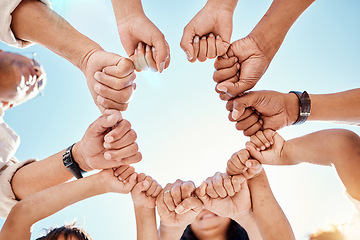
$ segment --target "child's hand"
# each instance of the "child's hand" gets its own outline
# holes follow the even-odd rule
[[[246,179],[250,179],[255,177],[259,175],[262,169],[262,166],[258,160],[253,159],[249,158],[251,157],[249,152],[247,149],[243,149],[233,154],[231,158],[229,160],[228,159],[226,172],[230,175],[237,175],[242,174]]]
[[[103,182],[103,186],[106,188],[106,192],[113,192],[126,194],[130,192],[132,190],[136,183],[137,173],[135,173],[135,169],[131,166],[127,165],[123,165],[114,170],[112,169],[108,169],[104,170],[99,173],[98,173],[100,177]]]
[[[136,47],[134,54],[129,58],[134,62],[135,70],[139,72],[148,70],[149,68],[153,71],[157,72],[157,68],[155,60],[154,61],[155,55],[155,48],[141,42],[139,42],[137,48]]]
[[[161,185],[156,182],[158,181],[156,181],[149,176],[147,176],[143,173],[140,173],[137,178],[137,182],[131,192],[132,199],[135,207],[143,207],[151,209],[155,209],[155,204],[157,196],[158,196],[162,189]]]
[[[263,164],[276,165],[283,165],[282,154],[282,150],[285,142],[283,138],[276,132],[272,130],[268,129],[263,131],[259,131],[254,135],[251,136],[250,141],[246,143],[246,148],[249,152],[251,156]]]

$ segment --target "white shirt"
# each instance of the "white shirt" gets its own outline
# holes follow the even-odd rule
[[[352,203],[355,209],[354,213],[351,219],[348,223],[346,227],[345,234],[345,239],[348,240],[359,240],[360,238],[360,201],[354,198],[347,192],[345,192],[345,193],[347,197]]]
[[[1,41],[9,45],[14,47],[23,48],[32,45],[32,43],[27,41],[16,39],[10,27],[12,19],[11,13],[15,10],[15,8],[20,4],[21,0],[0,0],[0,41]],[[51,4],[49,0],[39,0],[48,6],[49,7],[51,7]]]

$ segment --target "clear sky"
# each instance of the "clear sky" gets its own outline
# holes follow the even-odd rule
[[[144,159],[135,165],[136,170],[150,175],[163,185],[176,179],[193,180],[197,185],[217,171],[224,172],[227,161],[232,154],[243,147],[248,138],[234,128],[234,124],[228,121],[224,102],[220,100],[214,90],[215,84],[212,79],[213,61],[209,60],[203,63],[189,63],[179,45],[184,27],[206,2],[186,0],[178,1],[143,0],[143,6],[147,15],[165,35],[171,50],[171,64],[162,74],[149,72],[137,73],[137,87],[129,107],[123,116],[130,121],[138,135],[138,143]],[[298,20],[291,29],[278,53],[273,60],[268,70],[253,90],[274,90],[282,92],[306,90],[310,93],[330,93],[360,87],[360,14],[360,2],[355,0],[341,1],[320,1],[314,3]],[[70,63],[40,46],[34,46],[24,50],[13,49],[0,42],[0,48],[8,51],[37,53],[48,74],[48,82],[44,95],[6,112],[5,120],[21,137],[21,144],[16,154],[20,161],[30,158],[45,158],[80,140],[86,129],[100,114],[91,98],[83,74]],[[352,214],[352,206],[343,194],[344,188],[332,168],[304,164],[290,167],[265,167],[273,192],[288,218],[298,239],[306,239],[307,234],[318,227],[331,223],[345,222]],[[107,194],[80,202],[36,224],[33,230],[33,240],[40,235],[44,229],[76,220],[97,240],[117,239],[136,239],[135,219],[130,195]],[[53,8],[81,32],[100,44],[104,49],[126,56],[121,46],[110,1],[79,0],[75,1],[53,0]],[[261,18],[271,4],[269,0],[260,1],[240,0],[234,15],[234,26],[232,41],[245,37]],[[331,123],[308,122],[300,126],[290,126],[279,132],[286,139],[329,128],[346,128],[360,134],[359,128]]]

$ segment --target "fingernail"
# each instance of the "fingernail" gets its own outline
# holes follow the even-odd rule
[[[238,60],[238,58],[236,56],[234,62],[235,64]]]
[[[257,150],[258,151],[260,152],[260,149],[258,147]]]
[[[135,49],[134,55],[137,55],[137,49]]]
[[[163,63],[160,63],[159,70],[161,73],[163,71],[165,66],[165,62],[161,62]]]
[[[259,122],[262,126],[263,123],[263,120],[261,119],[260,118]]]
[[[176,213],[182,213],[184,211],[184,207],[182,205],[178,205],[176,209],[175,208]]]
[[[204,36],[200,39],[205,40],[206,40],[206,36]]]
[[[142,47],[142,42],[139,42],[138,47],[138,49],[141,49]]]
[[[101,104],[104,103],[104,98],[102,96],[98,95],[97,98],[97,102]]]
[[[117,177],[118,177],[119,174],[116,172],[114,172],[114,176]]]
[[[214,35],[215,34],[211,33],[210,32],[209,37],[214,37]]]
[[[193,42],[195,43],[199,43],[199,39],[200,41],[199,36],[196,35],[194,38]]]
[[[146,45],[146,52],[149,52],[150,50],[150,46],[148,45]]]
[[[110,114],[112,115],[107,116],[107,121],[110,121],[115,118],[115,114]]]
[[[261,146],[261,150],[265,150],[266,149],[265,146]]]
[[[123,178],[120,176],[117,178],[121,181],[123,181]]]
[[[239,112],[235,109],[233,109],[232,116],[232,117],[235,121],[239,116]]]
[[[104,140],[109,143],[113,141],[115,139],[111,136],[105,136]]]
[[[227,92],[227,88],[224,86],[217,86],[217,89],[222,92]]]
[[[109,153],[104,153],[104,158],[108,160],[112,159],[111,158],[111,154]]]
[[[99,81],[99,72],[97,72],[94,74],[94,78],[98,81]]]
[[[189,51],[186,51],[186,55],[188,60],[191,60],[192,58],[192,56],[191,56]]]
[[[265,143],[266,148],[267,147],[270,147],[270,143]]]
[[[218,40],[221,38],[220,35],[217,35],[216,38]]]
[[[270,141],[270,144],[273,145],[273,143],[274,142]]]
[[[249,167],[253,166],[252,165],[252,162],[246,162],[246,166]]]
[[[95,84],[94,88],[95,92],[99,93],[101,89],[101,85],[99,84]]]
[[[236,64],[237,66],[238,71],[240,68],[240,64]]]
[[[155,47],[152,47],[152,52],[155,53]]]

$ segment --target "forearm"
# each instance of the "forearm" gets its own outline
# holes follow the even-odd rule
[[[360,123],[360,89],[355,89],[331,94],[310,94],[311,104],[311,112],[308,120],[338,121],[351,123],[359,125]]]
[[[62,154],[66,151],[64,150],[43,160],[39,161],[26,165],[18,170],[14,175],[12,179],[11,184],[13,191],[17,199],[20,200],[27,196],[45,189],[67,181],[73,178],[72,173],[63,165]],[[79,144],[75,144],[72,152],[74,161],[75,161],[81,165],[81,161],[84,161],[80,156],[79,150],[77,146]]]
[[[87,198],[104,193],[105,192],[101,182],[97,179],[97,175],[92,175],[92,176],[74,181],[61,184],[51,188],[46,189],[25,198],[13,207],[2,229],[0,239],[5,239],[9,240],[16,239],[30,239],[31,226],[38,221],[51,215],[70,205]]]
[[[127,17],[135,14],[145,14],[143,10],[141,0],[130,0],[132,1],[124,0],[112,0],[112,3],[115,16],[117,23],[117,24],[121,24],[126,18]]]
[[[249,237],[249,239],[254,240],[262,240],[262,237],[256,222],[254,216],[252,212],[248,212],[238,216],[233,217],[232,219],[245,229]]]
[[[255,40],[258,44],[261,51],[271,60],[278,50],[282,43],[287,33],[293,24],[297,19],[315,0],[274,0],[270,7],[264,16],[259,22],[250,34]]]
[[[339,176],[349,193],[355,198],[360,199],[360,179],[358,176],[360,169],[360,137],[356,134],[350,131],[341,129],[330,129],[312,133],[298,138],[292,139],[286,142],[283,148],[283,152],[282,157],[285,162],[306,162],[323,165],[334,165]]]
[[[158,236],[157,228],[156,223],[156,218],[155,209],[151,209],[139,207],[134,206],[135,216],[136,216],[137,236],[137,240],[155,239],[153,240],[159,239]]]
[[[47,48],[68,60],[81,70],[83,70],[89,56],[96,50],[101,49],[99,45],[80,33],[65,20],[60,16],[39,1],[35,0],[23,0],[12,14],[12,19],[11,28],[17,38],[37,43]]]
[[[248,181],[252,202],[254,216],[255,218],[263,239],[266,240],[270,240],[274,239],[278,240],[285,239],[283,240],[295,239],[291,226],[281,208],[277,202],[272,192],[264,170],[263,169],[260,175]]]
[[[232,11],[233,13],[237,5],[238,1],[239,0],[208,0],[206,4],[210,6],[215,6],[213,7],[219,8],[219,7]]]
[[[161,222],[158,230],[159,234],[159,239],[162,240],[179,240],[181,237],[186,228],[186,226],[184,227],[176,227],[164,226]]]

